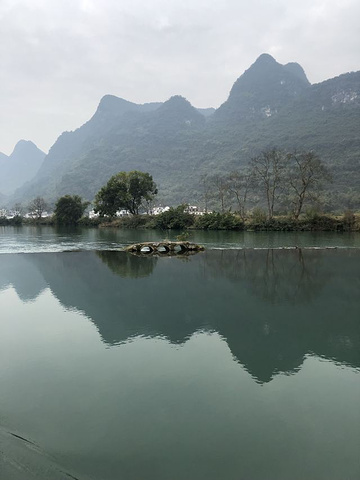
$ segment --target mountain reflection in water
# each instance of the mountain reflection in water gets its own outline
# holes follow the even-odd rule
[[[235,359],[259,382],[268,382],[279,372],[289,373],[297,371],[308,354],[315,354],[356,368],[360,367],[360,341],[358,317],[359,268],[360,250],[351,250],[253,250],[209,251],[195,256],[175,258],[139,257],[115,251],[1,255],[0,290],[12,284],[22,301],[32,301],[48,286],[65,308],[80,310],[95,324],[104,343],[110,346],[125,342],[136,336],[161,336],[176,344],[183,344],[196,331],[218,332],[226,341]]]

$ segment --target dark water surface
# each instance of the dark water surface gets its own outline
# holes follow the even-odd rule
[[[190,257],[138,257],[118,251],[96,251],[91,245],[87,251],[40,253],[2,253],[0,259],[0,478],[21,480],[71,478],[101,480],[124,479],[135,480],[284,480],[295,479],[354,480],[360,478],[360,249],[329,237],[322,240],[337,249],[272,249],[210,249]],[[39,239],[13,240],[12,251],[36,251]],[[298,241],[298,245],[309,246],[311,235]],[[102,233],[89,231],[97,245]],[[278,243],[278,238],[264,237],[261,242]],[[291,238],[283,236],[284,246],[293,246]],[[227,237],[217,243],[236,243]],[[218,246],[211,238],[207,245]]]
[[[88,228],[63,228],[27,226],[19,227],[0,227],[0,253],[16,253],[53,252],[79,250],[116,250],[130,244],[146,241],[176,240],[179,231],[130,230],[98,228],[94,229]],[[242,232],[220,231],[191,231],[189,240],[193,242],[203,244],[206,248],[217,249],[262,248],[297,247],[310,248],[317,247],[360,248],[360,232]]]

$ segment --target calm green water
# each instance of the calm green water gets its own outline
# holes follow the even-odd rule
[[[69,233],[62,233],[61,241],[51,229],[33,236],[24,231],[14,239],[8,229],[3,235],[0,246],[5,251],[5,234],[14,242],[6,247],[13,252],[32,251],[47,243],[50,253],[1,253],[0,264],[0,478],[21,480],[71,478],[101,480],[223,480],[356,479],[360,478],[360,251],[353,236],[347,249],[345,237],[325,236],[315,244],[315,236],[297,237],[295,245],[344,247],[335,249],[266,249],[266,243],[278,244],[280,236],[261,236],[256,250],[249,248],[250,236],[236,237],[241,249],[211,249],[191,257],[136,257],[122,252],[94,249],[100,243],[116,245],[135,237],[135,233],[89,231],[76,239]],[[209,235],[207,245],[236,244],[235,237],[224,235],[217,244]],[[66,238],[74,250],[81,244],[83,251],[61,252]],[[293,236],[282,236],[284,246],[293,246]]]
[[[175,240],[179,232],[173,231],[138,230],[71,228],[61,228],[29,226],[25,227],[0,227],[0,254],[5,253],[56,252],[74,250],[116,250],[130,244],[144,241]],[[333,247],[360,248],[360,232],[343,233],[335,232],[253,232],[195,231],[191,232],[190,241],[203,244],[206,248],[217,249],[261,248],[298,247],[308,248],[319,247]]]

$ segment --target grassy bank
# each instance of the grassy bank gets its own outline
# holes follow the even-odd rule
[[[285,216],[277,216],[269,220],[265,218],[251,217],[242,220],[238,215],[230,213],[211,213],[200,216],[196,216],[185,213],[173,212],[166,212],[157,216],[141,215],[134,217],[123,217],[112,220],[98,219],[94,220],[85,219],[80,222],[84,225],[93,226],[134,229],[159,229],[166,230],[170,229],[177,230],[221,230],[244,231],[336,231],[340,232],[351,231],[357,232],[360,231],[360,214],[347,213],[341,216],[319,214],[305,215],[297,220],[293,218]]]
[[[127,216],[115,219],[103,218],[90,219],[84,216],[78,223],[79,226],[88,227],[103,227],[134,229],[187,230],[221,230],[244,231],[317,231],[360,232],[360,214],[355,214],[351,212],[346,212],[340,216],[326,214],[310,214],[304,215],[297,220],[288,216],[276,216],[269,220],[265,216],[258,215],[250,216],[244,219],[237,215],[229,212],[223,214],[219,213],[212,213],[197,216],[181,211],[176,207],[156,216],[147,215]],[[18,217],[11,219],[0,217],[0,226],[7,226],[36,225],[51,226],[55,224],[53,218],[29,219]]]

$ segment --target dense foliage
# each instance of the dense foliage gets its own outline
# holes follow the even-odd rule
[[[56,223],[65,225],[76,224],[80,220],[90,202],[83,201],[80,196],[76,195],[65,195],[58,199],[55,206],[54,215]]]
[[[196,220],[196,228],[207,230],[244,230],[244,223],[242,219],[228,212],[222,214],[218,212],[213,212],[199,216]]]
[[[4,216],[0,216],[0,226],[21,226],[23,222],[23,218],[20,216],[18,215],[12,218],[7,218]]]
[[[151,202],[157,193],[157,187],[150,174],[138,171],[131,171],[129,172],[120,172],[110,178],[106,185],[102,187],[95,197],[95,206],[94,210],[102,216],[106,215],[111,217],[115,216],[118,211],[123,209],[134,215],[138,215],[140,207],[149,208]]]
[[[216,230],[281,231],[360,231],[360,215],[355,215],[349,211],[340,216],[321,214],[313,210],[309,210],[298,219],[295,219],[293,215],[289,216],[275,216],[269,220],[266,211],[260,209],[256,209],[247,217],[245,221],[237,214],[229,212],[213,212],[201,215],[191,215],[184,211],[184,205],[181,205],[168,211],[155,216],[147,215],[142,215],[118,218],[101,224],[108,227],[156,229],[169,230],[177,230],[181,232],[188,232],[192,230]],[[92,226],[97,226],[99,222],[95,221]],[[182,241],[184,236],[182,233],[181,238]]]
[[[184,229],[193,225],[195,220],[194,216],[189,213],[184,210],[186,210],[185,205],[180,205],[175,208],[170,208],[169,210],[162,213],[154,217],[152,224],[154,228],[161,229],[171,229],[180,230]]]

